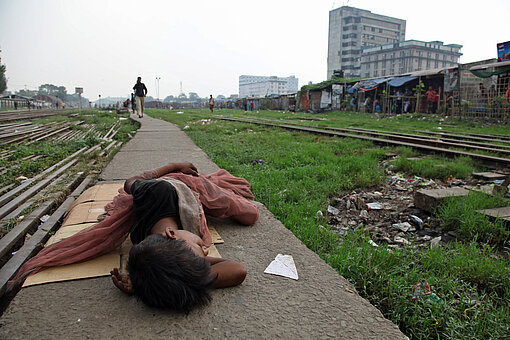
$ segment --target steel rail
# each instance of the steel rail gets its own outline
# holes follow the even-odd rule
[[[481,142],[471,141],[463,139],[445,138],[441,137],[440,140],[442,141],[456,143],[462,140],[462,144],[474,145],[475,146],[490,147],[510,149],[510,145],[504,145],[487,143]],[[366,131],[373,132],[390,133],[396,135],[406,136],[411,137],[419,137],[431,139],[439,139],[439,137],[431,137],[420,135],[405,133],[389,131],[380,130],[366,129],[359,128],[349,127],[349,129],[354,130],[358,130],[361,132]],[[320,125],[317,127],[326,127]],[[504,141],[505,144],[508,144],[508,142]]]
[[[441,153],[453,156],[465,156],[491,163],[502,164],[506,166],[510,165],[510,159],[506,158],[491,156],[456,150],[449,149],[414,143],[390,140],[354,134],[344,133],[327,130],[306,127],[293,125],[276,124],[245,119],[241,119],[222,117],[217,117],[217,119],[231,121],[255,124],[281,128],[290,130],[308,132],[317,134],[341,137],[345,137],[365,140],[380,144],[396,146],[406,146],[430,152]]]

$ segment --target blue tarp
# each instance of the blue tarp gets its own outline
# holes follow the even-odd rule
[[[398,77],[393,79],[388,82],[389,85],[393,87],[399,87],[406,83],[415,79],[417,79],[417,77],[409,76],[405,76],[401,77]]]
[[[383,83],[389,80],[393,79],[393,77],[387,77],[383,78],[380,78],[372,79],[361,81],[360,89],[364,91],[370,91],[376,88],[377,88],[378,85]]]
[[[352,94],[357,91],[359,90],[359,88],[360,82],[358,82],[353,86],[351,86],[347,88],[346,92],[350,94]]]

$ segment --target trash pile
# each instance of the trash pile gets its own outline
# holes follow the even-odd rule
[[[384,244],[391,248],[412,247],[416,248],[425,247],[436,247],[445,242],[460,240],[460,235],[454,231],[443,232],[436,221],[426,212],[414,207],[414,192],[421,189],[436,189],[460,186],[467,189],[480,188],[481,182],[474,179],[461,180],[450,177],[444,181],[426,179],[416,176],[407,176],[401,173],[393,173],[394,168],[390,165],[386,170],[386,177],[385,182],[378,191],[352,191],[340,197],[334,198],[334,203],[328,207],[326,212],[318,211],[317,215],[326,215],[328,222],[328,228],[341,236],[362,226],[370,233],[373,247]]]

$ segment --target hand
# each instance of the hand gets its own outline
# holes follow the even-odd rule
[[[189,174],[194,176],[198,176],[198,171],[197,169],[192,163],[188,162],[184,162],[183,164],[182,162],[179,171],[185,174]]]
[[[112,276],[111,277],[113,282],[117,288],[118,288],[125,293],[130,295],[134,294],[134,290],[131,284],[131,282],[128,274],[122,274],[120,273],[118,268],[115,268],[110,272]]]

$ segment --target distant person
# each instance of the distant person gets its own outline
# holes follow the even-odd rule
[[[134,94],[135,93],[131,93],[131,108],[133,113],[135,113],[136,109],[136,100]]]
[[[144,83],[141,82],[141,77],[138,77],[137,80],[136,84],[134,85],[133,90],[135,90],[136,103],[138,115],[140,118],[143,117],[144,111],[144,103],[147,92],[148,92],[146,87]]]
[[[213,113],[215,102],[213,97],[211,96],[213,95],[210,95],[209,102],[209,106],[211,113]]]
[[[253,111],[254,107],[254,103],[252,100],[250,103],[250,111]]]
[[[437,95],[436,91],[433,90],[432,86],[429,86],[429,88],[427,92],[425,94],[427,98],[427,113],[435,113],[435,104],[437,101]]]
[[[370,97],[368,96],[367,96],[364,102],[364,108],[366,113],[371,113],[372,111],[372,101]]]
[[[400,91],[400,90],[397,89],[395,93],[395,113],[397,114],[401,114],[402,112],[402,95]]]
[[[408,113],[410,112],[411,100],[411,95],[412,95],[409,89],[407,87],[404,93],[404,103],[403,101],[404,106],[403,109],[404,113]]]

